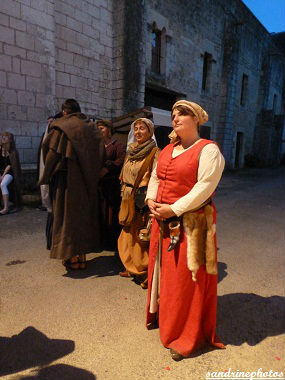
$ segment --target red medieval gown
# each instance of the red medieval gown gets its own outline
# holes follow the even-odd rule
[[[159,222],[154,219],[151,234],[149,256],[147,314],[147,327],[151,328],[152,323],[158,318],[161,342],[165,347],[174,349],[185,357],[189,356],[192,352],[208,344],[221,348],[225,347],[215,335],[216,325],[217,297],[217,275],[208,274],[205,269],[205,265],[200,266],[197,275],[197,281],[193,282],[191,273],[187,266],[187,247],[186,236],[181,222],[180,242],[175,249],[169,252],[167,250],[170,241],[168,227],[165,223],[160,262],[159,297],[158,305],[159,312],[151,312],[151,300],[153,276],[159,243]],[[156,201],[161,203],[172,204],[190,191],[197,182],[197,177],[199,162],[199,156],[202,149],[206,144],[212,143],[212,141],[202,139],[189,149],[172,159],[173,143],[166,146],[159,156],[157,168],[157,176],[159,180],[159,184]],[[216,219],[216,211],[214,206],[214,224]]]

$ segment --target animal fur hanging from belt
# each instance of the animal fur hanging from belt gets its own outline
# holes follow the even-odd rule
[[[204,207],[203,212],[186,212],[183,216],[183,224],[187,240],[187,265],[192,274],[192,281],[197,281],[196,275],[200,266],[205,264],[207,273],[210,274],[217,274],[216,248],[215,243],[216,224],[213,223],[213,208],[210,204]]]

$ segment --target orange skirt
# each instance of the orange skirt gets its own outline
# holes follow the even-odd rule
[[[120,235],[118,241],[118,250],[120,258],[124,266],[128,272],[134,275],[147,275],[148,265],[148,250],[149,244],[141,241],[138,236],[139,229],[143,227],[142,218],[138,213],[134,219],[134,220],[130,226],[123,227]]]

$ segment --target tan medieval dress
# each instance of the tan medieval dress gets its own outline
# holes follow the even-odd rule
[[[130,274],[138,276],[143,276],[147,274],[148,264],[148,244],[140,240],[138,236],[139,230],[146,226],[146,219],[148,215],[147,210],[142,213],[137,210],[135,216],[130,226],[124,226],[118,240],[118,249],[121,260],[126,269]],[[127,199],[130,195],[139,171],[147,157],[139,161],[133,161],[128,157],[127,157],[121,172],[120,178],[122,185],[121,195],[123,199]],[[147,188],[148,183],[150,179],[151,173],[156,164],[158,156],[158,150],[146,171],[138,187],[139,191]]]

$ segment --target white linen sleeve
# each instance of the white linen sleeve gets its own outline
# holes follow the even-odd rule
[[[157,193],[159,184],[159,180],[157,176],[156,167],[157,167],[157,163],[156,163],[152,171],[152,172],[148,186],[145,201],[146,203],[148,199],[156,200]]]
[[[217,145],[212,143],[206,145],[202,150],[200,155],[197,179],[197,182],[191,190],[191,191],[171,205],[170,206],[174,213],[178,216],[182,215],[185,212],[189,211],[198,207],[210,197],[216,188],[221,178],[223,170],[224,170],[225,162],[224,158],[219,149]]]

